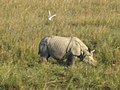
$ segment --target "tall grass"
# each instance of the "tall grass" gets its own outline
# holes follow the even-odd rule
[[[75,89],[82,90],[119,90],[120,88],[120,37],[120,1],[118,0],[62,0],[64,1],[56,0],[1,0],[0,3],[0,90],[62,90],[60,89],[69,90],[77,90]],[[94,57],[98,62],[97,68],[94,68],[89,65],[78,60],[76,62],[76,66],[67,68],[62,65],[58,64],[54,59],[50,58],[48,63],[46,65],[42,65],[37,63],[40,59],[38,55],[38,46],[41,39],[47,35],[73,36],[78,37],[85,42],[85,44],[91,48],[96,50]],[[50,9],[52,14],[56,13],[58,15],[51,21],[48,20],[48,12]]]

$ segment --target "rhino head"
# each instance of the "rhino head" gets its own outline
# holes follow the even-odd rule
[[[93,51],[88,51],[82,52],[82,53],[79,58],[83,61],[91,65],[96,67],[97,66],[97,62],[98,61],[94,60],[93,56],[93,52],[96,50],[91,50]]]

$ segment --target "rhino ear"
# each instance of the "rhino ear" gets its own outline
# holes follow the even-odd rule
[[[71,50],[72,54],[75,55],[79,56],[80,54],[80,46],[78,42],[73,41],[72,43]]]
[[[90,50],[90,52],[93,57],[93,53],[96,51],[94,50],[92,50],[91,52]]]
[[[92,50],[91,53],[95,52],[95,50]]]

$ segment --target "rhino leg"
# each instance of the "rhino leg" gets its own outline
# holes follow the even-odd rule
[[[38,63],[45,63],[49,60],[47,59],[51,56],[47,55],[49,56],[41,56],[41,60],[38,61]]]
[[[40,43],[39,50],[38,54],[41,56],[41,61],[43,62],[47,62],[48,58],[50,57],[46,43]],[[40,62],[40,61],[39,60],[39,62]]]
[[[45,57],[41,57],[41,61],[43,64],[47,62],[47,59]]]
[[[73,55],[70,55],[67,59],[66,63],[67,65],[68,66],[76,64],[75,63],[75,59],[76,61],[77,57]]]
[[[42,59],[38,62],[47,62],[47,61],[50,56],[49,54],[46,46],[42,46],[41,44],[39,54],[41,58]]]

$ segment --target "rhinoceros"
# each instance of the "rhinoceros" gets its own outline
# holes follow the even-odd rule
[[[93,54],[94,50],[90,51],[90,50],[79,38],[75,37],[70,37],[54,36],[45,36],[40,42],[39,46],[39,50],[38,54],[43,58],[43,60],[47,61],[49,57],[51,57],[57,60],[62,60],[67,59],[66,63],[68,66],[72,64],[74,64],[75,60],[78,58],[83,61],[92,65],[92,66],[96,66],[97,65],[97,61],[93,59]]]

